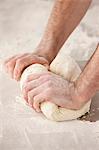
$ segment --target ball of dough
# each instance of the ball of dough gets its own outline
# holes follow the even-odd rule
[[[40,107],[42,112],[46,117],[47,118],[54,121],[61,121],[77,119],[78,118],[85,114],[87,112],[89,112],[91,101],[91,100],[85,104],[80,110],[72,110],[60,107],[53,103],[49,102],[42,102]],[[53,61],[50,66],[50,71],[55,73],[61,76],[65,79],[69,81],[75,81],[77,79],[81,72],[81,70],[77,63],[76,63],[74,59],[69,56],[67,56],[63,54],[58,54],[56,58]],[[20,83],[21,89],[25,82],[28,75],[33,74],[46,72],[48,71],[46,67],[40,64],[34,64],[26,68],[21,77]]]

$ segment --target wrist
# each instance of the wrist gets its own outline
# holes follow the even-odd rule
[[[84,106],[87,101],[88,103],[88,100],[86,96],[87,95],[83,93],[83,96],[82,93],[80,93],[76,86],[76,83],[74,82],[72,83],[70,83],[70,87],[71,99],[74,104],[75,104],[75,108],[80,109]]]
[[[56,47],[55,49],[53,45],[49,45],[42,43],[40,43],[36,49],[35,52],[35,54],[39,54],[38,55],[43,57],[47,59],[49,63],[50,64],[56,56],[58,52],[56,49]]]
[[[37,55],[37,56],[45,58],[48,62],[48,64],[50,64],[50,60],[47,54],[45,53],[43,52],[45,51],[38,49],[40,50],[36,49],[34,53],[33,51],[33,54]]]
[[[80,89],[76,84],[76,83],[73,84],[75,85],[74,92],[74,97],[77,101],[81,102],[82,106],[83,105],[89,101],[90,99],[89,94],[90,93],[86,92],[86,86],[85,88],[83,87],[82,89],[80,85]]]
[[[52,54],[51,56],[51,52],[45,49],[43,49],[39,47],[35,49],[37,50],[34,52],[34,53],[41,57],[44,57],[49,63],[49,65],[54,58]]]
[[[48,31],[46,32],[45,33],[42,38],[36,49],[36,53],[37,53],[42,56],[46,57],[49,62],[51,63],[52,61],[56,56],[59,50],[57,40],[54,34],[52,34],[54,33],[50,31],[49,33]]]

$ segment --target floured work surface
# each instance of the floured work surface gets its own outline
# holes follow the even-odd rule
[[[20,89],[18,84],[12,80],[6,75],[2,74],[0,74],[0,83],[2,86],[0,89],[1,96],[0,103],[0,150],[51,150],[66,150],[64,149],[73,150],[81,150],[85,149],[90,150],[98,150],[99,148],[99,121],[93,122],[76,120],[70,121],[61,122],[59,123],[47,120],[41,113],[37,113],[31,108],[22,101],[22,98],[19,97],[20,93],[19,89]],[[96,100],[92,102],[98,102],[99,97],[99,93],[95,98]],[[95,108],[98,106],[96,103]],[[91,116],[91,119],[95,117]]]
[[[99,150],[99,121],[93,122],[76,120],[74,121],[68,121],[60,123],[52,122],[48,120],[43,116],[34,112],[31,108],[21,103],[21,101],[17,102],[16,98],[20,93],[18,89],[19,88],[15,82],[5,76],[0,72],[0,133],[0,150],[85,150],[83,149],[90,150]],[[31,52],[35,47],[40,39],[44,29],[48,17],[50,13],[50,9],[54,1],[46,0],[7,0],[3,1],[0,1],[0,59],[4,59],[17,53],[17,54],[27,52]],[[94,50],[96,45],[99,40],[99,17],[94,17],[99,14],[99,1],[97,0],[93,0],[94,4],[89,10],[84,18],[72,35],[68,42],[67,41],[63,51],[67,49],[67,52],[71,54],[76,60],[88,60]],[[95,1],[97,1],[96,5]]]

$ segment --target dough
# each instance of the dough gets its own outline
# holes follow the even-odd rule
[[[44,115],[49,119],[55,121],[61,121],[77,119],[78,118],[85,114],[87,112],[89,112],[91,101],[91,100],[85,104],[80,110],[72,110],[60,107],[53,103],[49,102],[45,102],[41,103],[41,110]],[[61,76],[65,79],[69,81],[75,81],[80,74],[81,72],[81,70],[77,63],[76,63],[74,59],[67,55],[67,56],[61,53],[59,53],[55,59],[53,61],[50,66],[50,71],[55,73]],[[48,70],[43,65],[39,64],[34,64],[26,68],[21,77],[20,83],[21,89],[24,84],[25,81],[28,76],[28,75],[32,74],[39,73],[47,72]]]

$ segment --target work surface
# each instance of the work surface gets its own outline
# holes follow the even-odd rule
[[[58,123],[47,120],[44,116],[38,113],[37,113],[28,106],[23,103],[23,99],[20,98],[20,94],[19,85],[4,74],[1,75],[1,79],[0,85],[2,85],[2,87],[0,91],[2,94],[0,104],[0,149],[5,150],[40,150],[51,150],[49,149],[58,150],[62,150],[66,149],[75,150],[82,150],[87,148],[87,150],[98,150],[99,146],[99,121],[95,122],[83,121],[78,121],[80,120],[62,122]],[[99,95],[95,99],[99,100]],[[98,100],[98,110],[99,108],[99,102]],[[98,120],[99,118],[99,110],[98,112]],[[94,112],[91,113],[95,116]],[[95,119],[96,118],[92,116],[92,118],[94,118]]]
[[[98,150],[99,148],[99,94],[97,93],[93,99],[93,104],[91,109],[91,113],[80,119],[82,120],[69,121],[58,123],[47,120],[42,114],[38,114],[32,109],[23,103],[23,101],[20,97],[20,89],[18,83],[10,79],[4,72],[3,68],[0,68],[0,150],[67,150]],[[7,0],[3,1],[0,1],[0,63],[6,58],[14,54],[22,52],[31,52],[35,48],[39,41],[44,30],[48,16],[52,7],[53,1],[47,0]],[[95,0],[91,6],[88,12],[84,18],[81,23],[75,31],[71,36],[62,50],[64,53],[68,53],[81,63],[81,61],[85,61],[89,59],[95,48],[99,39],[99,17],[97,16],[99,13],[99,1]],[[91,120],[89,121],[84,121],[86,120]]]

